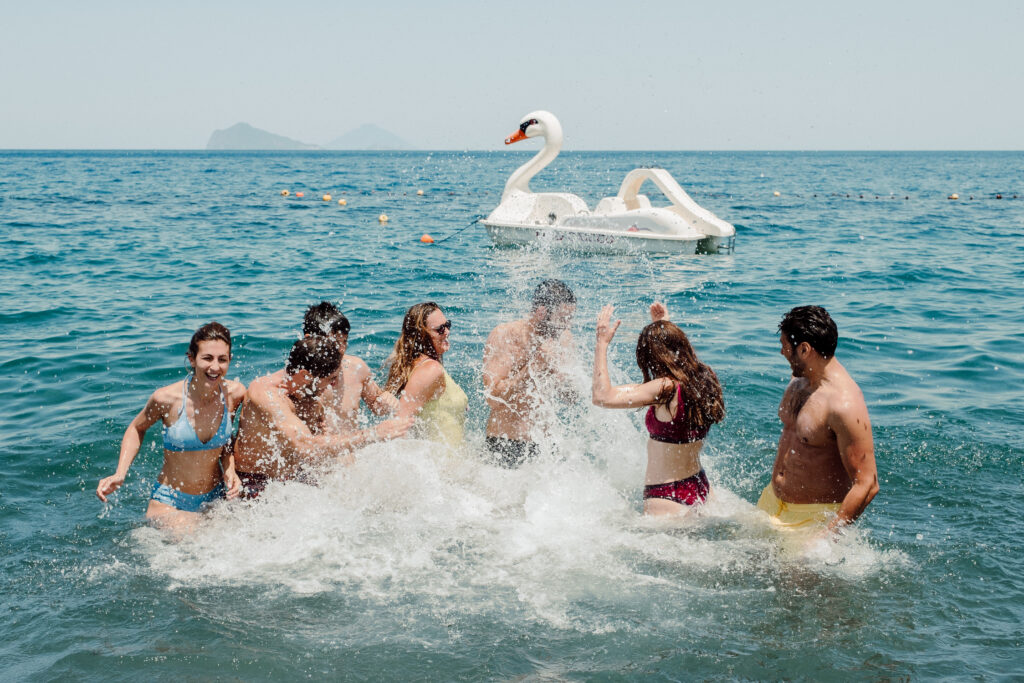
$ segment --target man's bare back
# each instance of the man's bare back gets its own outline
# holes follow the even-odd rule
[[[240,413],[239,433],[234,446],[236,471],[263,474],[272,478],[287,478],[296,474],[303,462],[297,450],[306,435],[313,436],[322,432],[324,427],[324,407],[315,399],[297,401],[295,397],[289,396],[285,384],[288,376],[283,369],[270,375],[258,378],[250,384]]]

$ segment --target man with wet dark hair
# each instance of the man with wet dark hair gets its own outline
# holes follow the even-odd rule
[[[830,534],[855,521],[879,491],[871,427],[867,409],[860,389],[835,356],[838,339],[837,326],[825,309],[817,306],[800,306],[788,312],[779,325],[781,352],[790,364],[792,378],[779,405],[779,416],[783,424],[771,480],[760,496],[758,507],[768,513],[777,525],[792,528],[822,528]]]
[[[243,497],[256,497],[271,479],[287,479],[300,475],[304,465],[320,462],[375,441],[395,438],[403,435],[412,423],[411,419],[395,419],[384,421],[372,429],[339,432],[331,428],[326,418],[321,396],[337,379],[341,366],[341,352],[334,340],[324,336],[311,336],[296,341],[291,348],[285,368],[274,373],[254,380],[248,387],[240,413],[238,434],[233,447],[236,471],[243,484]]]
[[[336,428],[342,431],[357,427],[360,399],[376,416],[391,413],[397,409],[398,401],[394,395],[381,389],[374,380],[367,364],[359,358],[346,353],[350,329],[350,322],[335,305],[325,300],[307,309],[304,317],[303,335],[327,335],[337,343],[342,355],[342,366],[337,382],[324,393],[323,403],[331,408],[330,418],[336,422]]]
[[[506,467],[516,467],[539,454],[539,446],[534,440],[534,433],[547,395],[554,393],[564,399],[573,397],[575,393],[561,369],[568,362],[572,341],[570,326],[576,307],[576,297],[563,281],[551,279],[540,283],[534,290],[531,313],[527,317],[498,325],[490,334],[485,345],[483,364],[483,379],[486,400],[491,410],[486,429],[487,446],[498,463]],[[541,388],[553,383],[557,386],[553,392]]]

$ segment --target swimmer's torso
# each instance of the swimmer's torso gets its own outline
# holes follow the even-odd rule
[[[853,484],[841,461],[836,436],[828,426],[830,402],[835,400],[834,387],[825,383],[813,390],[805,378],[794,378],[786,389],[779,408],[779,416],[783,426],[772,476],[775,493],[781,500],[792,503],[832,503],[841,501]]]
[[[199,495],[209,491],[221,482],[220,458],[222,453],[222,446],[207,449],[180,451],[164,450],[164,462],[157,480],[185,493]],[[230,406],[225,398],[200,407],[197,414],[193,401],[185,396],[185,380],[161,389],[161,402],[166,401],[167,411],[162,418],[164,429],[170,429],[180,420],[188,420],[199,440],[205,442],[211,441],[219,431],[226,416],[230,421]]]
[[[486,435],[524,441],[532,440],[535,426],[538,422],[538,413],[545,400],[545,392],[538,389],[538,383],[552,373],[552,365],[563,361],[554,349],[558,345],[553,337],[547,345],[532,346],[526,320],[517,320],[497,326],[492,333],[491,342],[501,347],[501,352],[508,355],[511,368],[525,368],[524,384],[504,398],[487,397],[490,414],[486,428]]]
[[[648,438],[647,443],[648,462],[645,477],[645,486],[682,480],[697,474],[701,469],[699,455],[703,445],[703,441],[679,444],[663,442]],[[677,411],[678,398],[674,397],[668,405],[655,405],[655,417],[662,422],[670,422]]]
[[[418,437],[444,442],[450,445],[460,445],[464,439],[464,427],[469,399],[461,388],[442,367],[444,373],[445,387],[441,395],[426,402],[417,416],[413,431]]]

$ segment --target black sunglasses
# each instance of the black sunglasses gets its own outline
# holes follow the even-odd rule
[[[452,326],[452,320],[447,320],[446,322],[437,327],[432,329],[439,335],[443,334],[446,330],[450,331]]]

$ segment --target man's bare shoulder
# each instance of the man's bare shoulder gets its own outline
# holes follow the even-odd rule
[[[151,405],[161,410],[166,411],[178,403],[183,393],[184,387],[184,380],[160,388],[154,391],[149,400]]]
[[[279,379],[276,372],[274,374],[263,376],[256,379],[251,382],[245,394],[246,400],[258,405],[262,405],[267,403],[276,399],[279,393]]]
[[[528,321],[521,319],[498,324],[491,332],[488,337],[487,342],[490,345],[496,345],[518,340],[525,334],[527,322]]]
[[[344,374],[347,378],[351,374],[355,376],[361,381],[370,376],[370,370],[366,362],[360,358],[346,354],[343,358],[342,362]]]

